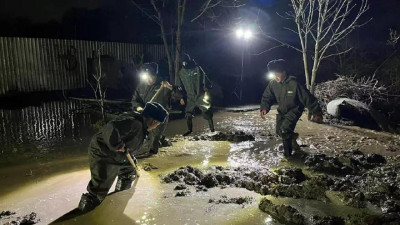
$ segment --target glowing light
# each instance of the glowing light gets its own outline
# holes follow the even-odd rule
[[[275,79],[275,75],[276,77],[275,73],[271,72],[268,73],[268,78],[272,80],[273,79]]]
[[[248,30],[244,33],[244,37],[246,40],[250,39],[253,35],[251,31],[249,30]]]
[[[143,80],[147,80],[151,77],[150,76],[147,72],[142,72],[140,75],[141,79]]]
[[[210,97],[208,93],[205,93],[203,99],[204,101],[208,101]]]
[[[238,29],[236,32],[236,34],[238,38],[242,38],[244,35],[245,34],[243,30],[242,29]]]

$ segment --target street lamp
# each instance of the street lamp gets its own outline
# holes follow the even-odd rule
[[[245,49],[247,46],[248,41],[252,38],[253,34],[251,30],[247,29],[248,30],[244,30],[240,28],[236,30],[236,34],[237,38],[244,42],[243,44],[242,55],[242,59],[241,70],[240,79],[237,83],[235,88],[232,93],[233,94],[234,94],[239,98],[237,99],[242,100],[242,89],[241,84],[243,80],[244,64],[244,59]],[[239,96],[236,92],[239,88]]]

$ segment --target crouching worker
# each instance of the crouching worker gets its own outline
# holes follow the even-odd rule
[[[136,177],[136,171],[129,162],[126,156],[126,152],[130,153],[140,148],[149,131],[156,128],[160,124],[164,122],[168,116],[168,113],[163,106],[157,103],[147,103],[140,114],[133,112],[121,115],[109,122],[96,134],[92,138],[89,148],[89,159],[91,179],[87,187],[88,193],[83,194],[78,207],[81,211],[86,212],[93,210],[96,207],[105,199],[116,177],[118,176],[117,184],[115,190],[116,192],[129,189]]]
[[[287,157],[291,156],[293,147],[299,148],[296,141],[298,134],[294,132],[297,123],[303,112],[305,107],[312,113],[314,122],[322,122],[322,111],[317,100],[308,90],[298,83],[295,77],[291,76],[287,76],[286,72],[285,61],[281,59],[277,60],[274,60],[268,63],[269,76],[272,80],[267,87],[262,97],[260,115],[262,119],[265,119],[265,115],[270,111],[272,105],[276,103],[279,105],[277,110],[278,112],[276,119],[276,133],[282,138],[284,151],[284,156]]]

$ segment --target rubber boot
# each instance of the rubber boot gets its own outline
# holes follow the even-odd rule
[[[298,133],[294,133],[292,140],[292,148],[296,150],[296,151],[301,150],[301,149],[297,142],[297,139],[299,135]]]
[[[286,139],[288,140],[283,140],[284,156],[286,157],[290,157],[292,154],[292,139]]]
[[[193,129],[193,117],[191,116],[189,116],[185,119],[187,119],[187,123],[188,131],[186,131],[183,135],[183,136],[187,136],[192,133]]]
[[[100,200],[95,197],[94,197],[88,193],[84,193],[86,194],[82,194],[82,196],[78,206],[78,209],[85,213],[91,211],[97,207],[101,203]]]
[[[118,178],[115,189],[116,192],[127,190],[131,188],[132,186],[133,181],[136,179],[136,175],[133,174],[126,177],[120,178],[119,176]]]
[[[214,126],[213,119],[209,119],[208,122],[210,131],[213,132],[215,131]]]
[[[153,146],[152,146],[150,150],[150,154],[158,154],[159,149],[160,145],[159,140],[160,142],[160,137],[158,136],[154,138]]]

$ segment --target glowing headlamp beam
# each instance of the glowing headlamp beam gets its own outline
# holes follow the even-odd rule
[[[276,76],[275,73],[271,72],[268,73],[268,78],[272,80],[273,78],[274,80]]]

